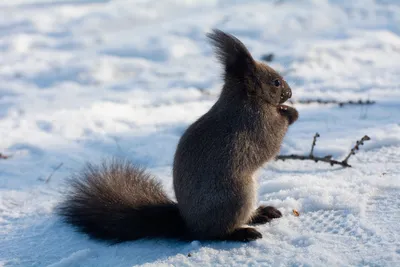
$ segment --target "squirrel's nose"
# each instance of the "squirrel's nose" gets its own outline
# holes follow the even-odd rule
[[[281,95],[280,100],[280,104],[284,103],[286,101],[292,97],[292,92],[290,88],[288,87],[287,87],[283,89]]]

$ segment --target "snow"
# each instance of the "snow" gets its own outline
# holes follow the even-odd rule
[[[395,0],[357,1],[331,0],[236,1],[220,0],[121,0],[117,1],[97,0],[16,0],[0,2],[0,153],[13,156],[6,160],[0,160],[0,266],[317,266],[400,266],[400,2]],[[309,161],[277,161],[268,163],[259,172],[259,203],[274,205],[284,213],[283,217],[259,228],[264,238],[247,244],[223,242],[176,242],[168,240],[144,240],[109,246],[92,241],[63,224],[54,213],[54,207],[61,198],[66,177],[88,160],[95,162],[105,157],[122,156],[147,167],[159,177],[172,198],[171,167],[175,146],[186,127],[210,108],[217,98],[221,85],[221,67],[217,64],[204,34],[213,28],[219,28],[234,34],[242,40],[258,60],[263,54],[274,53],[275,59],[270,65],[283,73],[293,90],[293,99],[374,100],[376,104],[369,106],[351,106],[295,104],[301,118],[288,131],[281,149],[282,154],[305,154],[309,152],[313,136],[317,131],[320,135],[315,150],[316,155],[332,154],[335,159],[343,159],[357,140],[366,135],[372,137],[349,162],[353,167],[347,169]],[[300,212],[299,218],[292,214],[293,208]]]

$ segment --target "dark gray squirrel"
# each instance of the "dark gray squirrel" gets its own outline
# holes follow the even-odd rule
[[[264,224],[282,216],[279,210],[271,206],[256,207],[257,187],[255,173],[259,168],[278,154],[281,144],[289,126],[298,119],[298,112],[293,108],[282,104],[292,96],[291,89],[285,80],[273,69],[265,64],[255,61],[243,43],[235,37],[222,31],[215,29],[206,35],[215,48],[216,54],[224,69],[224,85],[218,99],[209,111],[187,128],[177,146],[173,164],[173,184],[177,202],[171,200],[163,190],[159,181],[145,170],[126,160],[110,160],[98,165],[86,164],[82,170],[71,177],[69,190],[56,210],[64,221],[74,226],[79,231],[87,234],[92,238],[112,243],[148,238],[171,238],[181,240],[225,240],[246,242],[262,238],[262,234],[250,225]]]

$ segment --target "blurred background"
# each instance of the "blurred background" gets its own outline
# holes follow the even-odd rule
[[[399,220],[400,142],[400,1],[392,0],[247,0],[15,0],[0,1],[0,266],[46,266],[50,264],[71,264],[53,266],[125,266],[137,264],[204,264],[276,266],[280,264],[298,266],[368,265],[395,266],[399,259]],[[344,169],[322,163],[300,161],[270,162],[260,173],[260,200],[278,207],[287,215],[296,207],[305,217],[299,221],[290,217],[264,230],[269,238],[245,249],[220,245],[203,246],[197,243],[190,245],[141,243],[108,249],[92,243],[59,223],[53,214],[53,208],[59,200],[65,178],[89,160],[93,162],[112,156],[126,157],[148,168],[157,175],[172,197],[171,166],[176,145],[186,127],[210,108],[216,100],[222,85],[221,69],[205,36],[214,27],[235,35],[245,44],[256,59],[268,64],[280,72],[292,87],[293,95],[291,104],[299,110],[300,118],[289,130],[282,146],[281,154],[308,155],[314,133],[320,133],[314,153],[321,156],[330,155],[341,161],[363,135],[372,137],[349,162],[354,168]],[[395,218],[379,213],[382,207],[397,207],[391,213]],[[194,249],[199,255],[188,260],[186,253]],[[385,224],[381,227],[372,219],[380,216]],[[374,200],[374,195],[387,196],[381,200]]]

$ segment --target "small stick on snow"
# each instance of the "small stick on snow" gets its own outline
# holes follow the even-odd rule
[[[48,177],[45,182],[48,183],[56,171],[60,168],[62,168],[60,167],[64,164],[62,163],[60,163],[53,171]]]
[[[319,134],[318,132],[314,135],[313,140],[313,141],[310,153],[310,157],[314,157],[313,154],[314,146],[315,148],[317,138],[321,136]]]
[[[348,160],[351,156],[351,155],[355,155],[356,151],[359,150],[359,146],[364,144],[364,141],[366,141],[370,140],[370,137],[366,135],[360,140],[356,141],[356,145],[352,148],[350,152],[347,156],[342,162],[346,164],[347,164]]]
[[[349,164],[335,160],[332,160],[331,157],[333,156],[329,155],[328,155],[324,157],[320,157],[312,156],[314,157],[299,155],[292,154],[290,155],[278,155],[280,156],[276,157],[276,160],[281,160],[283,161],[287,159],[302,160],[312,160],[316,162],[320,161],[328,163],[332,164],[331,165],[331,166],[336,165],[340,165],[344,167],[351,167]]]
[[[357,141],[356,144],[351,150],[347,157],[342,161],[333,160],[331,155],[327,155],[323,157],[314,156],[313,154],[314,148],[316,144],[316,139],[320,136],[317,132],[314,136],[311,151],[309,155],[308,156],[302,155],[297,155],[293,154],[289,155],[280,155],[276,157],[276,160],[281,160],[283,161],[287,159],[302,160],[312,160],[316,162],[316,163],[319,161],[328,163],[332,166],[335,165],[339,165],[343,167],[350,167],[352,166],[348,164],[348,161],[351,155],[354,155],[357,150],[359,150],[359,146],[364,144],[364,141],[367,141],[371,139],[366,135],[360,140]]]
[[[12,156],[2,154],[1,152],[0,154],[0,159],[8,159]]]
[[[355,101],[351,100],[347,101],[327,100],[317,99],[307,99],[305,100],[299,100],[295,101],[291,100],[290,103],[293,104],[299,103],[300,104],[310,104],[314,103],[323,104],[336,104],[340,106],[338,107],[342,107],[346,105],[371,105],[376,103],[376,101],[367,100],[365,101],[361,100]]]

